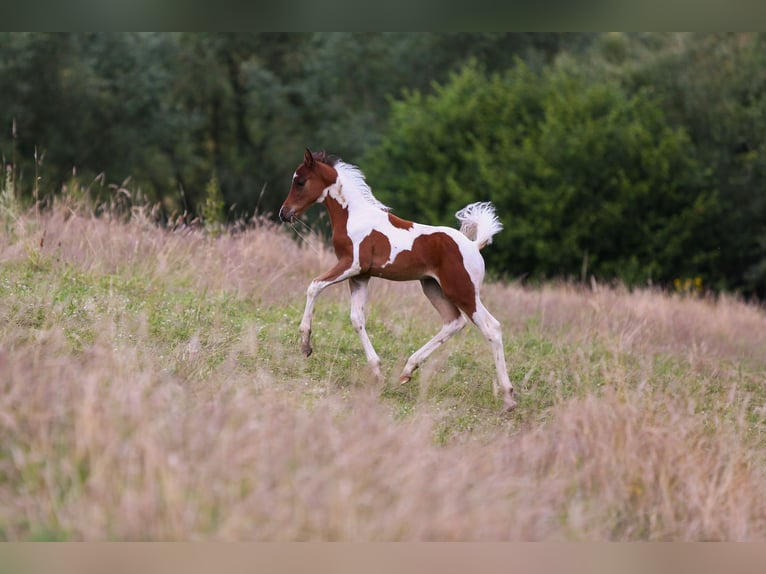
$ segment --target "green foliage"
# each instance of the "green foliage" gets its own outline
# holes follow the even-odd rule
[[[219,232],[226,219],[225,205],[218,181],[217,176],[213,174],[206,188],[206,193],[204,198],[204,202],[200,208],[200,215],[205,226],[209,231]]]
[[[653,52],[634,64],[622,73],[622,81],[631,90],[650,89],[662,104],[670,123],[684,128],[694,143],[701,163],[712,175],[720,192],[719,197],[720,207],[714,225],[710,225],[709,232],[719,250],[718,267],[719,286],[731,287],[766,296],[766,160],[763,135],[766,130],[766,42],[762,34],[691,34],[674,37],[675,43],[669,48]]]
[[[0,182],[0,221],[2,221],[4,232],[9,233],[12,229],[13,224],[20,214],[21,210],[20,202],[15,190],[15,184],[12,167],[3,165],[3,173]]]
[[[452,33],[312,33],[66,33],[62,34],[5,33],[0,36],[0,126],[18,125],[18,156],[13,160],[28,177],[37,169],[33,162],[36,147],[46,159],[41,174],[45,193],[59,193],[75,167],[85,183],[101,176],[107,183],[124,181],[128,176],[145,197],[161,201],[167,213],[187,211],[197,214],[205,199],[209,174],[215,171],[228,212],[235,217],[258,210],[274,214],[282,200],[291,174],[306,145],[355,158],[378,140],[388,112],[388,98],[406,86],[426,90],[432,80],[442,80],[468,58],[478,57],[492,69],[504,69],[516,54],[544,62],[563,48],[589,38],[552,34]],[[10,160],[13,141],[0,129],[0,151]]]
[[[613,81],[592,82],[574,66],[564,64],[536,73],[520,62],[504,74],[486,74],[477,64],[470,65],[428,95],[412,91],[393,104],[387,133],[379,147],[370,154],[364,165],[381,198],[407,215],[435,223],[453,224],[453,212],[472,201],[493,200],[506,227],[485,255],[497,271],[511,276],[530,275],[537,278],[590,275],[603,279],[618,278],[630,284],[671,280],[681,273],[702,275],[707,282],[716,260],[716,250],[707,240],[708,227],[717,210],[717,195],[700,174],[702,170],[686,132],[668,125],[659,103],[645,91],[629,94]]]

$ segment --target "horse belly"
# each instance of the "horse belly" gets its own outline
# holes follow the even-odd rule
[[[426,276],[432,276],[434,271],[434,260],[418,249],[409,249],[398,252],[395,256],[391,257],[390,250],[386,250],[379,258],[375,258],[370,270],[370,275],[396,281],[418,280]]]
[[[369,274],[373,276],[395,281],[402,281],[417,280],[422,278],[431,274],[428,268],[422,265],[409,266],[397,265],[396,261],[388,265],[371,268]]]

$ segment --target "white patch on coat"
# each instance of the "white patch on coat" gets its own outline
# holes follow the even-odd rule
[[[336,183],[324,190],[321,202],[329,194],[348,210],[347,233],[352,242],[354,267],[359,266],[359,248],[363,240],[374,231],[380,232],[388,239],[390,246],[390,256],[383,266],[391,265],[401,252],[411,251],[415,240],[419,237],[436,233],[444,233],[456,243],[462,256],[464,265],[475,285],[480,285],[484,275],[484,261],[479,252],[478,244],[456,229],[443,226],[433,226],[415,223],[407,230],[393,225],[388,216],[389,208],[375,198],[361,171],[357,167],[339,161],[334,167],[337,173]]]

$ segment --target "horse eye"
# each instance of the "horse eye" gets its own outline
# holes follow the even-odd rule
[[[303,187],[305,183],[305,180],[296,179],[293,183],[297,186],[295,187]]]

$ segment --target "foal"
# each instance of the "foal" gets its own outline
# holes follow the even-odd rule
[[[501,386],[506,411],[515,408],[514,392],[508,376],[503,348],[501,326],[482,304],[479,293],[485,269],[480,251],[502,227],[490,203],[473,203],[455,214],[462,225],[460,231],[447,227],[434,227],[404,220],[394,215],[374,197],[360,170],[354,166],[307,149],[303,161],[295,171],[289,193],[279,212],[281,221],[293,221],[315,203],[324,203],[329,213],[332,229],[332,242],[338,261],[333,268],[314,279],[308,287],[305,311],[300,326],[302,351],[308,357],[311,353],[311,323],[316,299],[326,287],[349,279],[351,293],[351,321],[361,340],[369,364],[377,379],[381,381],[380,360],[366,332],[364,309],[370,276],[398,281],[419,280],[426,296],[441,315],[443,326],[437,334],[409,358],[400,376],[400,383],[408,382],[417,368],[434,350],[465,326],[468,317],[477,326],[492,347],[497,374],[493,387],[496,397]]]

